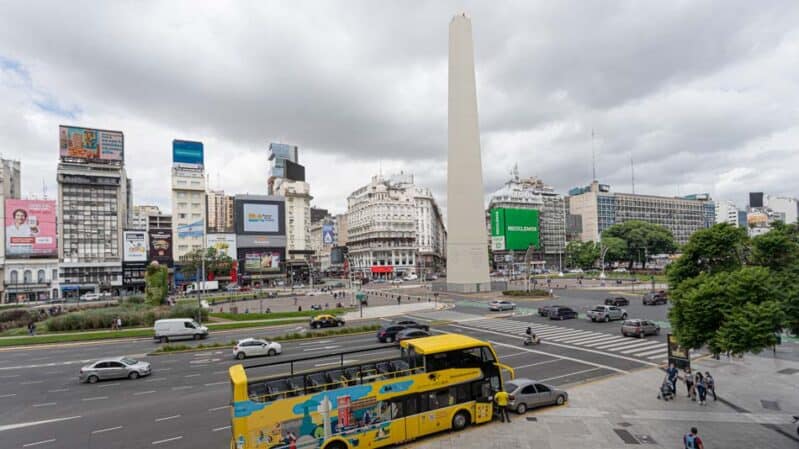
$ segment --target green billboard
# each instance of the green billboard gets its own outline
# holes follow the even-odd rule
[[[491,223],[492,249],[496,251],[505,250],[526,250],[531,246],[540,250],[539,210],[525,209],[495,208],[490,213]]]

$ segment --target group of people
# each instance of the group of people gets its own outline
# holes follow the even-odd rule
[[[693,374],[690,368],[686,368],[684,372],[683,378],[686,387],[687,397],[694,401],[698,401],[700,405],[706,405],[708,393],[712,394],[714,402],[717,398],[715,390],[715,380],[707,370],[703,375],[701,371]],[[677,392],[676,387],[677,381],[679,377],[679,370],[671,363],[666,371],[666,375],[658,398],[668,400],[674,398]]]
[[[111,326],[112,330],[120,330],[122,326],[122,321],[121,317],[118,316],[112,320],[112,324]]]

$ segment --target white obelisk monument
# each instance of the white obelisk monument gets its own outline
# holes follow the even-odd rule
[[[447,206],[448,237],[447,244],[447,291],[464,292],[490,291],[490,282],[488,260],[488,236],[486,228],[480,142],[477,107],[474,56],[471,20],[464,14],[454,16],[450,24],[449,37],[448,137]]]

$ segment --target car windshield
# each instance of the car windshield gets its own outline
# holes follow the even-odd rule
[[[515,391],[518,387],[518,385],[512,382],[505,382],[504,389],[505,391],[510,393],[511,392]]]
[[[125,364],[130,366],[133,365],[137,364],[138,362],[137,360],[129,358],[122,358],[121,361]]]
[[[598,306],[593,309],[595,311],[605,311],[605,308],[601,306]]]

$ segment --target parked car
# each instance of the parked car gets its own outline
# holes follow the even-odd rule
[[[548,316],[551,320],[557,320],[574,319],[578,318],[578,313],[574,310],[568,307],[562,307],[558,306],[553,308],[549,311]]]
[[[404,280],[407,281],[413,281],[418,279],[418,276],[414,274],[410,274],[406,276],[405,276]]]
[[[632,319],[624,321],[624,322],[621,328],[621,332],[623,336],[629,336],[642,338],[647,335],[659,335],[660,330],[660,326],[650,320]]]
[[[81,294],[80,299],[82,301],[96,301],[100,299],[100,294],[96,293],[86,293],[82,295]]]
[[[377,331],[376,336],[379,342],[383,343],[388,341],[393,342],[397,341],[397,335],[401,332],[408,329],[419,329],[425,331],[429,331],[429,326],[420,324],[412,320],[404,320],[402,321],[398,321],[382,327]]]
[[[626,273],[628,270],[626,268],[620,267],[615,269],[614,268],[613,272],[622,273]]]
[[[604,304],[607,305],[620,306],[624,306],[629,305],[629,301],[627,298],[620,296],[616,297],[610,297],[605,299]]]
[[[404,281],[400,278],[397,278],[390,281],[391,284],[400,284]]]
[[[510,381],[505,382],[504,387],[505,391],[513,398],[509,401],[508,407],[520,414],[524,414],[529,409],[542,406],[551,405],[563,405],[568,399],[568,392],[558,389],[548,384],[544,384],[527,378],[517,378]]]
[[[648,292],[643,296],[642,303],[644,305],[651,305],[666,304],[668,301],[667,294],[663,291],[658,292]]]
[[[427,337],[432,336],[430,332],[422,329],[412,328],[407,328],[397,333],[396,338],[397,343],[401,342],[405,340],[417,338]]]
[[[154,339],[160,342],[168,342],[171,340],[183,338],[195,339],[206,338],[208,335],[208,328],[199,324],[194,320],[189,318],[177,318],[173,319],[165,319],[157,320],[154,325]]]
[[[314,317],[310,320],[310,327],[315,329],[327,327],[335,327],[342,326],[345,324],[343,320],[332,315],[328,314],[322,314]]]
[[[240,286],[237,284],[229,284],[225,287],[225,291],[232,292],[236,292],[241,290],[241,286]]]
[[[494,300],[489,303],[489,310],[491,311],[514,310],[516,305],[512,302],[505,300]]]
[[[598,305],[587,312],[587,319],[589,319],[593,322],[601,321],[608,322],[612,320],[626,320],[628,315],[625,310],[615,306],[603,305]]]
[[[548,316],[550,311],[556,309],[560,306],[552,305],[547,305],[545,306],[539,307],[537,311],[539,316],[543,317],[547,317]]]
[[[233,349],[233,355],[236,359],[241,360],[248,357],[261,356],[273,356],[282,353],[282,347],[280,343],[264,339],[246,338],[245,339],[239,340]]]
[[[80,382],[96,383],[100,380],[128,378],[133,379],[140,377],[151,375],[151,365],[147,362],[143,362],[127,357],[113,357],[99,360],[84,366],[80,369],[79,376]]]
[[[584,273],[584,270],[580,268],[573,268],[575,269],[571,269],[567,270],[567,273]]]

